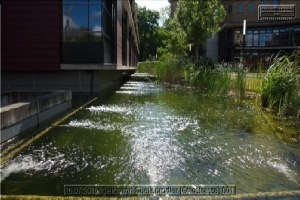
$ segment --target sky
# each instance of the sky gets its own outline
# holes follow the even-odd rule
[[[144,7],[145,6],[146,6],[148,10],[149,9],[153,10],[160,11],[161,8],[171,5],[170,4],[168,1],[169,0],[136,0],[135,2],[140,6]]]

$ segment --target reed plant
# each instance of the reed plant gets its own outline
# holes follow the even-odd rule
[[[201,61],[190,68],[190,78],[189,82],[191,86],[197,87],[202,89],[203,91],[213,95],[226,95],[230,89],[230,85],[231,81],[230,74],[228,69],[222,67],[222,65],[218,65],[214,63],[213,64],[210,60],[208,61]]]
[[[163,82],[167,82],[171,84],[177,84],[182,83],[182,82],[184,78],[184,64],[183,60],[178,57],[171,54],[166,54],[161,58],[161,62],[157,63],[156,68],[156,74],[159,81]]]
[[[240,97],[244,97],[245,96],[246,86],[246,77],[248,70],[243,66],[236,66],[236,73],[237,73],[234,83],[235,88],[234,86],[234,88],[239,92],[240,96]]]
[[[299,86],[296,75],[299,65],[299,52],[295,52],[289,56],[285,55],[281,56],[279,53],[273,60],[272,63],[267,72],[265,76],[262,80],[260,88],[262,106],[269,109],[274,111],[281,115],[294,115],[298,112],[300,104],[299,95]]]

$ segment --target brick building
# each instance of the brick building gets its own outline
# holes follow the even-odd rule
[[[133,72],[138,61],[139,51],[139,40],[137,22],[137,16],[135,10],[135,0],[126,1],[118,0],[111,1],[101,0],[19,0],[1,0],[1,68],[2,76],[1,87],[2,91],[15,90],[50,90],[63,89],[75,92],[99,92],[110,87],[119,84],[122,78],[122,74]]]

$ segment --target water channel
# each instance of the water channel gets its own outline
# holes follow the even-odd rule
[[[177,88],[168,88],[152,82],[139,82],[129,81],[117,91],[104,97],[100,97],[90,105],[75,114],[30,145],[12,159],[1,166],[1,180],[2,194],[64,195],[64,184],[138,185],[143,184],[171,185],[212,184],[236,184],[236,194],[278,191],[298,190],[300,186],[300,151],[299,144],[283,142],[277,138],[262,115],[260,107],[253,100],[205,96],[198,91]]]

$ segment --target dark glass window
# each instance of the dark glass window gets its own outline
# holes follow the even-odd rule
[[[279,45],[282,46],[289,46],[289,29],[285,28],[281,28],[280,30],[279,39]]]
[[[61,9],[62,11],[62,27],[61,27],[63,39],[62,48],[62,63],[112,63],[114,58],[113,51],[114,53],[114,42],[113,38],[114,28],[113,24],[115,21],[114,16],[114,1],[102,0],[63,0]]]
[[[73,4],[67,4],[63,6],[64,13],[63,18],[63,22],[64,40],[67,41],[85,41],[89,38],[87,36],[88,30],[88,20],[87,16],[88,12],[88,7],[87,5]]]
[[[265,0],[261,0],[261,5],[265,5],[266,3],[266,1]]]
[[[295,27],[294,30],[293,45],[296,46],[300,46],[300,27]]]
[[[103,21],[101,20],[102,14],[102,5],[93,4],[89,6],[89,29],[90,31],[89,36],[89,40],[92,41],[101,41],[101,37],[103,32],[102,27],[103,27],[101,22]]]
[[[265,46],[265,30],[260,30],[259,39],[259,46]]]
[[[241,2],[238,6],[238,12],[243,12],[243,4]]]
[[[246,46],[253,47],[258,47],[256,46],[265,47],[263,46],[270,47],[276,47],[280,46],[284,47],[291,46],[300,46],[300,29],[299,25],[294,27],[290,27],[258,28],[251,28],[247,29],[246,36]],[[241,34],[239,30],[234,30],[234,44],[237,45],[242,44]]]
[[[272,40],[273,38],[272,42],[272,46],[278,46],[279,40],[279,29],[273,29],[273,36]]]
[[[272,0],[273,4],[274,5],[278,5],[278,0]]]
[[[253,39],[253,46],[259,46],[259,31],[258,30],[254,30]]]
[[[228,13],[232,13],[232,5],[229,5],[228,8]]]
[[[268,29],[266,30],[265,39],[265,46],[272,46],[273,31],[272,29]]]
[[[254,11],[254,5],[253,1],[250,1],[249,4],[249,11],[252,12]]]
[[[235,30],[234,35],[234,44],[237,45],[242,45],[243,39],[243,35],[241,34],[241,30]]]
[[[110,38],[111,26],[111,21],[110,12],[107,8],[107,1],[97,0],[63,0],[63,40],[68,42],[99,41],[104,41],[109,42]]]
[[[246,46],[252,46],[253,44],[252,45],[253,35],[253,30],[249,29],[248,28],[246,35]]]

